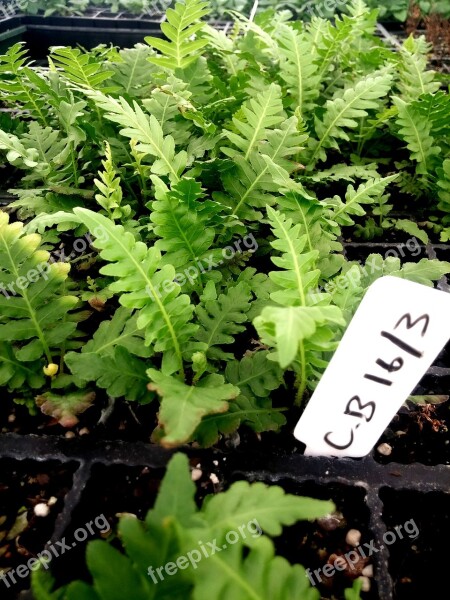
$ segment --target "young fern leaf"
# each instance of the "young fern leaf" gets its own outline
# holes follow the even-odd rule
[[[312,169],[318,161],[325,161],[327,157],[326,150],[330,148],[339,150],[338,140],[350,141],[347,129],[355,129],[358,125],[358,121],[368,115],[368,110],[375,109],[380,109],[381,101],[389,92],[392,81],[392,77],[388,72],[370,75],[357,82],[354,86],[343,90],[336,93],[333,99],[326,101],[326,111],[322,119],[316,117],[315,122],[316,139],[311,139],[310,143],[311,155],[308,168]]]
[[[280,50],[280,69],[279,73],[281,77],[286,83],[289,96],[292,100],[290,106],[294,109],[298,107],[301,115],[313,109],[319,94],[319,85],[318,68],[314,61],[311,51],[311,39],[304,33],[299,33],[290,26],[286,25],[279,28],[277,32],[277,40]]]
[[[434,157],[440,154],[441,149],[437,145],[431,133],[432,125],[431,121],[425,116],[421,112],[414,104],[406,102],[398,97],[394,97],[393,101],[398,110],[398,116],[395,122],[399,128],[399,133],[402,139],[407,143],[407,147],[410,152],[411,159],[417,162],[416,170],[417,174],[427,176],[430,172],[430,164]]]
[[[159,175],[168,175],[173,182],[177,182],[187,163],[187,155],[186,151],[175,152],[175,140],[171,135],[164,136],[161,126],[155,117],[146,115],[135,100],[132,107],[124,98],[115,99],[98,92],[87,93],[98,107],[104,110],[106,118],[122,126],[120,134],[132,140],[137,140],[136,150],[155,159],[151,167],[152,173]]]
[[[212,556],[206,567],[201,565],[196,573],[195,600],[207,600],[211,598],[211,590],[214,589],[218,597],[228,597],[234,600],[269,600],[284,600],[288,598],[292,600],[319,600],[320,595],[318,591],[310,586],[305,569],[300,565],[292,565],[285,559],[275,555],[273,543],[270,539],[264,537],[258,539],[249,553],[244,553],[240,545],[229,547],[226,552]]]
[[[119,87],[118,94],[123,95],[137,97],[141,97],[147,93],[150,82],[149,74],[155,69],[150,67],[148,59],[154,55],[153,50],[143,43],[138,43],[132,48],[121,49],[118,53],[116,60],[106,65],[113,71],[111,78],[111,82]]]
[[[227,414],[211,415],[204,418],[195,433],[194,438],[203,446],[210,446],[216,443],[221,434],[229,434],[237,430],[240,425],[245,425],[258,433],[279,429],[286,421],[281,409],[273,408],[269,396],[270,392],[278,388],[282,382],[282,372],[278,365],[267,358],[267,350],[245,356],[241,361],[235,360],[228,362],[225,372],[225,380],[240,388],[240,395],[230,405]]]
[[[202,421],[194,433],[193,438],[203,447],[212,447],[220,438],[221,434],[228,435],[238,430],[240,426],[244,425],[258,433],[269,431],[277,431],[286,423],[286,419],[283,414],[281,409],[273,408],[270,398],[249,398],[240,394],[237,399],[230,403],[228,411],[224,414],[211,415],[204,417]]]
[[[206,346],[208,357],[218,360],[231,360],[233,355],[223,350],[221,346],[231,344],[235,341],[233,336],[245,330],[246,326],[242,324],[247,321],[246,313],[252,308],[250,303],[252,295],[250,287],[246,282],[241,282],[235,286],[228,288],[226,293],[205,302],[204,306],[198,305],[196,309],[196,313],[200,326],[195,337]],[[211,281],[210,286],[214,285]]]
[[[100,90],[107,91],[101,84],[115,74],[110,70],[103,70],[103,64],[99,59],[95,60],[93,53],[85,52],[77,48],[63,47],[54,47],[49,58],[51,65],[52,63],[61,70],[66,78],[77,86],[82,86],[92,90]]]
[[[196,386],[189,386],[174,377],[164,375],[154,369],[149,369],[147,373],[152,382],[148,386],[150,390],[155,391],[162,397],[159,418],[160,425],[164,428],[164,436],[160,442],[165,446],[170,447],[179,445],[188,441],[201,421],[203,417],[209,414],[223,413],[228,410],[228,400],[234,399],[239,393],[239,388],[224,382],[224,377],[215,374],[206,376],[198,382]]]
[[[250,483],[246,481],[238,481],[231,485],[227,492],[213,496],[203,507],[202,515],[212,530],[219,535],[233,529],[245,520],[246,515],[253,514],[261,529],[270,536],[277,537],[282,534],[283,526],[290,526],[301,520],[308,520],[317,519],[328,511],[332,511],[334,507],[332,502],[303,497],[299,498],[287,493],[279,486],[268,486],[262,482]],[[245,545],[252,547],[256,544],[255,539],[246,538]]]
[[[229,139],[239,150],[226,147],[221,148],[223,152],[232,158],[238,154],[242,154],[245,160],[248,160],[253,150],[255,150],[262,141],[267,139],[267,130],[279,125],[284,121],[280,87],[273,82],[259,97],[250,99],[242,108],[242,115],[245,119],[245,121],[238,117],[233,117],[233,124],[238,133],[231,131],[225,131],[226,135]]]
[[[249,219],[261,218],[261,213],[254,210],[273,203],[273,195],[280,188],[274,178],[267,160],[274,164],[284,175],[288,180],[290,172],[297,166],[289,158],[297,155],[302,149],[308,138],[303,123],[298,121],[297,117],[294,116],[282,122],[279,129],[261,131],[259,135],[263,137],[256,146],[256,150],[250,152],[248,159],[241,153],[232,148],[221,148],[225,153],[232,157],[235,167],[222,175],[222,181],[225,189],[231,196],[230,201],[223,201],[230,206],[233,216]],[[240,149],[249,147],[240,136],[236,136]],[[237,121],[245,126],[247,124]]]
[[[373,204],[382,197],[387,186],[392,182],[398,178],[398,174],[382,178],[372,179],[360,184],[356,190],[352,185],[348,186],[345,196],[345,201],[344,203],[338,195],[332,199],[324,200],[325,205],[332,207],[330,218],[340,226],[350,226],[355,223],[351,215],[362,216],[366,214],[366,211],[362,205],[369,204]]]
[[[83,387],[88,383],[95,381],[98,386],[107,390],[108,395],[114,398],[123,397],[128,400],[137,400],[141,402],[151,399],[151,395],[147,388],[146,363],[135,357],[146,358],[151,355],[151,349],[144,345],[144,335],[137,325],[138,314],[125,307],[119,307],[111,320],[102,322],[97,330],[80,352],[70,352],[66,354],[65,361],[74,376],[79,387]]]
[[[316,49],[317,56],[315,61],[318,66],[318,71],[317,75],[320,81],[328,78],[328,72],[332,70],[334,62],[341,58],[343,53],[343,49],[348,43],[354,23],[345,14],[342,19],[336,17],[334,26],[330,21],[322,19],[313,19],[310,29],[310,34],[312,34],[312,47]]]
[[[187,67],[201,56],[201,51],[208,42],[201,38],[192,39],[205,25],[199,20],[210,12],[208,3],[200,0],[185,0],[177,2],[174,9],[168,8],[166,12],[166,22],[161,23],[161,29],[168,40],[148,36],[144,39],[149,45],[161,52],[162,56],[149,57],[149,61],[158,66],[173,70],[178,68],[183,69]]]
[[[18,43],[11,46],[4,56],[0,56],[0,75],[8,74],[8,77],[2,77],[2,83],[0,93],[0,98],[6,103],[15,107],[19,105],[33,117],[37,119],[44,127],[49,125],[49,120],[48,109],[45,101],[42,97],[44,94],[51,90],[42,77],[39,75],[27,65],[27,50],[23,48],[23,43]]]
[[[270,244],[282,253],[282,257],[271,257],[274,264],[282,270],[270,272],[270,277],[279,289],[270,294],[270,299],[282,306],[268,306],[263,309],[261,315],[255,318],[253,322],[261,338],[262,342],[276,349],[276,353],[272,358],[278,361],[283,369],[292,364],[297,373],[297,382],[298,386],[297,403],[301,401],[308,382],[308,375],[312,373],[314,367],[320,365],[312,352],[318,349],[332,349],[333,325],[345,325],[342,314],[338,307],[329,305],[330,298],[324,295],[320,306],[310,306],[310,292],[316,287],[320,276],[320,271],[315,268],[319,253],[316,249],[305,251],[310,246],[307,232],[301,234],[301,224],[293,225],[292,220],[288,218],[268,206],[267,213],[276,239]]]
[[[8,214],[0,212],[0,341],[3,350],[0,360],[2,364],[2,380],[11,380],[15,383],[24,375],[33,384],[37,379],[19,370],[16,375],[12,367],[15,361],[34,364],[44,358],[47,364],[59,362],[57,358],[62,344],[75,333],[76,323],[65,318],[67,314],[79,302],[75,296],[65,295],[64,286],[70,267],[67,263],[48,263],[49,253],[38,249],[42,238],[37,234],[24,235],[22,222],[9,223]],[[46,364],[42,361],[40,365],[41,369]]]
[[[203,191],[199,183],[189,178],[184,178],[169,189],[159,177],[153,175],[152,180],[155,186],[155,196],[157,200],[152,203],[151,220],[154,224],[154,233],[159,239],[154,246],[164,253],[162,259],[162,264],[170,263],[177,269],[181,270],[189,265],[195,265],[199,259],[205,255],[211,246],[215,237],[215,229],[209,225],[214,225],[214,217],[220,207],[209,201],[202,201]]]
[[[122,219],[129,217],[131,213],[131,207],[128,205],[122,205],[123,195],[121,185],[121,178],[117,173],[114,166],[110,145],[106,141],[106,159],[101,162],[104,170],[99,172],[99,179],[94,179],[94,182],[100,193],[96,194],[95,198],[97,202],[108,214],[111,220]]]
[[[398,86],[401,93],[401,98],[407,102],[417,99],[420,96],[427,93],[434,94],[440,87],[440,82],[434,81],[436,73],[428,68],[428,54],[431,49],[431,44],[428,44],[423,37],[417,40],[411,35],[404,43],[399,53],[399,81]]]
[[[115,225],[106,217],[84,208],[75,208],[74,212],[96,238],[95,246],[100,249],[100,257],[111,263],[101,268],[100,273],[114,277],[116,281],[109,286],[111,291],[120,294],[120,303],[128,308],[141,309],[136,323],[140,329],[144,329],[146,346],[152,345],[154,351],[163,353],[162,372],[169,375],[178,371],[183,375],[183,358],[189,359],[194,351],[203,349],[203,345],[189,343],[199,327],[191,322],[194,309],[187,295],[180,295],[180,286],[174,282],[176,273],[173,265],[166,265],[160,268],[161,254],[155,247],[148,249],[144,243],[136,240],[130,232],[126,232],[121,225]]]

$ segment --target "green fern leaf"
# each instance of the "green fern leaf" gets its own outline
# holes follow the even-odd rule
[[[219,375],[209,375],[199,381],[196,386],[188,386],[178,379],[164,375],[154,369],[149,369],[147,373],[152,382],[148,386],[150,390],[156,391],[162,397],[159,415],[159,420],[164,429],[165,435],[162,439],[162,444],[166,446],[175,446],[187,442],[205,415],[226,412],[228,408],[228,400],[235,398],[239,393],[239,389],[233,385],[224,383],[223,377]]]
[[[424,38],[417,40],[411,35],[404,43],[399,53],[399,76],[400,80],[398,85],[401,92],[401,98],[408,102],[417,98],[423,94],[434,94],[440,87],[440,82],[434,81],[436,73],[432,70],[428,70],[428,55],[431,50],[431,44],[426,43]]]
[[[233,484],[226,493],[217,495],[209,499],[202,511],[202,515],[213,530],[217,532],[235,529],[241,523],[246,522],[246,516],[251,515],[258,523],[261,529],[269,535],[275,537],[281,535],[283,526],[289,526],[301,520],[313,520],[333,511],[334,507],[332,502],[318,500],[310,498],[301,498],[285,493],[281,487],[275,485],[269,486],[261,482],[251,483],[240,481]],[[255,546],[254,540],[246,539],[246,545]]]
[[[99,172],[99,178],[93,180],[100,193],[96,194],[95,198],[98,203],[108,214],[112,220],[128,218],[131,213],[131,207],[128,205],[122,205],[123,194],[121,186],[121,179],[116,172],[113,161],[110,145],[106,142],[106,159],[102,162],[103,170]]]
[[[306,306],[306,295],[308,290],[316,286],[321,272],[314,268],[319,252],[315,249],[310,249],[307,232],[302,234],[300,222],[293,226],[291,219],[287,219],[283,214],[268,207],[267,212],[276,239],[270,243],[274,249],[283,253],[281,257],[272,256],[272,262],[282,270],[272,271],[269,275],[273,282],[283,290],[273,292],[270,297],[274,301],[285,306]]]
[[[259,538],[250,553],[244,557],[243,549],[240,545],[229,547],[226,552],[212,556],[210,561],[207,561],[207,566],[201,565],[196,574],[197,582],[193,596],[194,600],[207,600],[211,598],[211,588],[222,597],[231,597],[235,600],[284,600],[288,598],[292,600],[318,600],[320,596],[318,591],[310,586],[305,569],[299,565],[290,565],[286,559],[274,556],[274,549],[273,544],[268,538]]]
[[[257,433],[268,431],[277,431],[286,423],[286,419],[282,413],[282,409],[276,409],[272,407],[272,403],[270,399],[263,399],[247,398],[246,396],[240,395],[237,399],[230,403],[228,411],[224,414],[206,416],[202,421],[194,433],[193,438],[203,447],[212,447],[219,439],[221,434],[228,435],[238,430],[241,425],[245,425]],[[272,361],[271,365],[276,365]]]
[[[247,321],[247,313],[251,307],[251,294],[250,287],[246,282],[242,282],[233,287],[229,287],[226,293],[205,302],[203,306],[198,304],[196,312],[200,327],[196,334],[196,339],[205,344],[208,356],[213,359],[229,360],[233,358],[232,354],[224,351],[221,346],[231,344],[235,341],[233,336],[245,330],[246,326],[242,324]],[[209,286],[213,286],[213,282],[210,282]]]
[[[440,202],[437,207],[447,213],[450,213],[450,159],[446,159],[443,163],[441,168],[437,170],[438,178],[437,184],[439,191],[439,196]]]
[[[234,168],[222,174],[222,182],[226,191],[231,195],[230,199],[223,202],[232,209],[232,215],[245,219],[260,219],[262,214],[254,209],[263,207],[274,202],[276,193],[279,189],[279,185],[271,170],[272,164],[288,178],[290,172],[296,168],[296,163],[288,159],[296,156],[303,148],[308,136],[303,129],[303,124],[299,124],[297,117],[293,116],[282,123],[280,129],[266,131],[266,139],[260,145],[260,151],[264,153],[252,152],[247,161],[239,152],[233,155]]]
[[[0,342],[0,386],[6,386],[11,390],[23,390],[24,386],[28,386],[33,389],[41,388],[45,382],[45,378],[42,369],[42,360],[23,362],[17,359],[15,354],[15,350],[9,342]],[[4,298],[0,295],[0,307],[2,307]]]
[[[113,72],[111,76],[111,81],[119,87],[118,94],[136,97],[142,97],[147,93],[150,84],[149,75],[153,70],[149,65],[148,59],[155,54],[152,49],[142,43],[138,43],[132,48],[121,49],[117,54],[117,59],[110,63],[107,63],[107,67]]]
[[[148,378],[145,373],[148,365],[131,354],[124,345],[114,345],[107,353],[101,354],[100,352],[84,350],[80,353],[70,352],[66,354],[65,361],[74,377],[78,387],[84,387],[87,383],[95,382],[98,387],[105,389],[111,398],[124,398],[131,401],[148,402],[152,399],[152,394],[147,390]]]
[[[100,249],[100,256],[111,264],[102,267],[101,273],[114,277],[116,281],[109,286],[111,291],[120,294],[120,301],[123,306],[141,309],[137,322],[138,327],[145,330],[145,344],[153,347],[155,352],[163,352],[163,373],[170,374],[180,370],[183,374],[183,355],[189,359],[194,349],[202,349],[202,345],[192,346],[188,344],[199,327],[191,323],[194,310],[187,295],[179,295],[180,287],[174,281],[176,273],[173,265],[166,265],[160,268],[161,253],[155,248],[148,249],[144,243],[136,240],[130,232],[126,232],[122,226],[113,224],[105,217],[83,208],[75,208],[74,212],[96,238],[95,246]]]
[[[107,91],[101,84],[111,77],[114,73],[113,71],[103,70],[103,65],[101,61],[95,59],[94,53],[85,52],[77,48],[63,47],[53,47],[50,56],[50,61],[60,68],[66,78],[73,83],[94,90],[104,89],[102,91]]]
[[[399,133],[402,139],[407,143],[407,147],[410,152],[411,159],[417,162],[416,173],[423,175],[428,175],[429,171],[430,163],[433,157],[439,155],[441,150],[436,144],[436,142],[431,134],[431,123],[428,119],[423,117],[417,107],[412,104],[409,104],[400,98],[394,96],[393,100],[398,110],[398,116],[396,122],[399,127]]]
[[[293,363],[298,357],[304,341],[312,337],[321,326],[331,323],[342,326],[346,325],[341,310],[336,306],[322,306],[318,307],[304,306],[290,306],[286,307],[265,307],[260,316],[254,319],[253,323],[259,334],[263,343],[277,350],[276,358],[281,367],[285,369]],[[316,339],[321,340],[319,332]]]
[[[282,371],[272,362],[268,360],[266,351],[261,351],[243,357],[242,361],[233,361],[228,363],[225,372],[225,376],[226,380],[234,385],[238,386],[244,396],[264,398],[268,396],[268,393],[278,388],[282,382]]]
[[[239,151],[223,146],[222,151],[233,159],[238,153],[242,153],[247,162],[253,150],[257,149],[261,142],[267,139],[267,132],[284,121],[280,87],[273,83],[259,97],[250,99],[242,108],[242,115],[245,121],[238,117],[233,117],[233,123],[235,128],[238,133],[231,131],[224,131],[229,139],[239,150]]]
[[[382,197],[387,186],[392,182],[398,178],[398,174],[382,178],[370,179],[364,183],[360,184],[356,190],[352,185],[348,186],[345,196],[345,202],[342,201],[339,196],[323,201],[329,206],[333,207],[330,217],[332,219],[341,226],[349,226],[355,224],[351,215],[361,216],[365,215],[366,211],[362,205],[367,204],[373,204]]]
[[[350,141],[347,130],[355,129],[358,125],[359,120],[368,115],[369,110],[380,110],[382,100],[389,92],[393,78],[389,73],[385,72],[364,77],[352,87],[337,92],[332,100],[328,100],[326,104],[326,111],[322,119],[316,118],[315,123],[316,139],[310,141],[310,147],[312,152],[308,167],[313,168],[317,161],[326,161],[326,148],[339,149],[338,140]]]
[[[79,302],[75,296],[64,295],[64,286],[70,267],[67,263],[48,263],[49,253],[39,249],[41,238],[38,234],[23,235],[23,223],[17,222],[9,224],[8,214],[0,213],[0,279],[2,283],[0,293],[1,310],[0,323],[0,342],[8,342],[13,346],[16,359],[22,362],[33,362],[44,357],[48,364],[58,361],[53,359],[54,353],[60,352],[61,344],[74,335],[76,323],[66,319],[67,313]],[[11,353],[7,350],[4,357]]]
[[[287,85],[287,92],[292,99],[290,106],[294,109],[298,107],[301,115],[313,109],[319,94],[319,83],[318,68],[311,53],[312,47],[310,38],[304,33],[298,33],[292,26],[286,25],[279,28],[277,32],[277,41],[280,47],[280,75]]]
[[[0,56],[0,75],[8,75],[2,77],[2,83],[0,93],[0,97],[3,102],[16,108],[20,106],[45,127],[49,125],[48,107],[46,105],[46,96],[50,96],[54,99],[54,93],[42,76],[28,66],[27,50],[23,47],[23,43],[18,43],[11,46],[4,56]]]
[[[176,3],[174,9],[170,8],[166,11],[166,22],[161,23],[161,29],[168,40],[148,36],[144,39],[149,45],[161,52],[163,56],[150,57],[149,62],[168,69],[184,69],[201,56],[200,52],[208,42],[204,39],[195,37],[204,26],[200,19],[210,13],[208,3],[197,0],[185,0]]]
[[[152,172],[159,175],[168,175],[174,182],[178,181],[182,172],[186,168],[187,156],[186,151],[175,152],[175,142],[172,136],[164,136],[161,126],[156,118],[152,115],[148,118],[135,100],[132,107],[124,98],[115,99],[98,92],[88,94],[96,104],[106,112],[106,118],[122,126],[120,131],[122,135],[138,142],[136,149],[146,156],[151,156],[155,158],[151,168]]]
[[[160,178],[153,176],[152,180],[155,185],[155,196],[157,200],[152,203],[151,220],[154,224],[154,233],[159,239],[154,246],[163,252],[162,264],[171,264],[177,269],[181,270],[189,265],[195,265],[209,250],[215,237],[215,230],[210,225],[214,225],[214,216],[220,210],[220,206],[210,201],[202,200],[204,194],[200,184],[193,179],[184,178],[169,189]],[[199,277],[203,277],[200,272]]]

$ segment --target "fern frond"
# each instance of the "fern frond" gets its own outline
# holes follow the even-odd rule
[[[270,296],[273,301],[285,306],[306,306],[306,295],[309,289],[316,286],[320,275],[319,271],[313,267],[320,253],[311,247],[307,233],[301,234],[301,225],[298,223],[294,225],[291,219],[287,219],[283,214],[268,207],[267,212],[275,238],[271,243],[272,247],[282,253],[282,257],[272,256],[272,262],[282,270],[270,272],[269,276],[282,290],[274,292]]]
[[[4,56],[0,56],[0,75],[5,75],[8,77],[2,77],[2,83],[0,91],[0,97],[6,104],[16,108],[20,106],[32,116],[38,120],[44,127],[49,125],[48,107],[43,96],[51,90],[42,77],[34,69],[30,68],[30,63],[28,62],[27,51],[24,47],[23,43],[18,43],[11,46]]]
[[[342,18],[336,17],[334,25],[329,21],[319,20],[313,19],[312,24],[313,44],[317,51],[316,63],[318,67],[317,75],[320,81],[328,78],[328,74],[332,70],[334,62],[342,58],[344,47],[348,45],[354,23],[348,16],[344,15]]]
[[[434,93],[440,88],[440,83],[435,80],[436,73],[428,68],[428,54],[431,50],[432,46],[426,42],[424,36],[420,39],[415,39],[412,34],[404,43],[399,53],[399,79],[398,86],[401,93],[401,98],[407,102],[416,99],[423,94]]]
[[[120,307],[114,314],[111,320],[102,322],[92,338],[83,347],[81,352],[70,352],[66,354],[65,361],[80,387],[94,381],[98,386],[107,390],[108,395],[115,398],[124,397],[128,400],[137,400],[142,402],[151,398],[147,388],[146,363],[136,357],[146,358],[151,355],[151,349],[144,345],[144,336],[142,330],[137,327],[137,314],[124,307]]]
[[[311,140],[310,147],[312,152],[308,168],[313,168],[317,161],[325,161],[327,156],[326,149],[331,148],[339,151],[338,140],[350,141],[347,130],[355,129],[358,125],[359,120],[367,116],[370,109],[380,109],[382,98],[388,94],[392,81],[392,75],[385,72],[364,77],[353,87],[347,88],[342,91],[337,92],[332,100],[328,100],[326,104],[326,111],[322,119],[316,117],[315,122],[316,139]]]
[[[221,207],[210,201],[201,201],[204,195],[201,186],[194,179],[184,178],[170,189],[155,175],[152,179],[155,186],[155,193],[156,201],[152,202],[151,220],[154,224],[154,233],[159,239],[154,246],[164,253],[162,259],[162,264],[172,264],[175,268],[180,270],[189,265],[195,265],[209,250],[215,237],[215,231],[213,227],[215,215]],[[203,277],[200,272],[199,277]]]
[[[168,40],[165,40],[148,35],[145,40],[150,46],[160,51],[163,55],[148,58],[151,63],[173,70],[177,68],[184,69],[201,56],[200,51],[208,43],[206,39],[195,37],[202,29],[204,25],[200,19],[210,12],[208,3],[200,0],[186,0],[176,3],[174,8],[167,9],[166,14],[167,21],[161,24],[161,29]]]
[[[137,141],[136,149],[146,155],[156,158],[151,167],[152,172],[159,175],[168,175],[172,181],[178,181],[182,172],[186,168],[187,156],[186,151],[175,152],[175,139],[171,136],[164,136],[161,126],[155,117],[146,115],[137,102],[133,101],[132,107],[124,98],[115,99],[98,92],[88,94],[99,108],[105,111],[106,118],[122,126],[121,135]]]
[[[111,78],[111,82],[119,88],[118,91],[119,95],[124,95],[136,97],[142,97],[148,92],[148,88],[150,84],[150,74],[157,69],[150,67],[148,59],[155,55],[154,51],[146,45],[142,43],[138,43],[132,48],[121,49],[117,54],[117,59],[112,62],[107,63],[107,67],[112,71]]]
[[[225,189],[231,196],[229,204],[233,215],[247,219],[258,219],[261,213],[254,210],[273,203],[274,198],[273,194],[278,191],[279,187],[272,174],[268,160],[284,171],[287,178],[292,170],[298,165],[288,158],[294,157],[303,149],[308,137],[303,128],[303,123],[299,125],[297,117],[293,116],[282,123],[280,129],[276,129],[266,132],[266,140],[261,142],[259,147],[261,154],[257,152],[252,152],[247,161],[240,153],[235,153],[233,158],[235,166],[229,171],[222,174],[222,181]]]
[[[421,175],[428,175],[433,157],[439,155],[441,150],[437,145],[431,133],[432,124],[428,118],[423,116],[419,110],[414,104],[406,102],[398,97],[394,97],[393,101],[398,110],[398,116],[396,120],[401,138],[405,141],[410,152],[411,159],[417,162],[416,172]]]
[[[233,159],[239,153],[243,155],[245,160],[248,160],[252,152],[257,149],[267,137],[268,130],[274,128],[274,126],[279,125],[284,121],[280,87],[277,84],[271,83],[266,92],[262,93],[259,98],[251,98],[244,104],[240,112],[242,112],[242,118],[237,116],[233,117],[233,124],[235,129],[238,133],[226,130],[225,133],[229,139],[238,150],[223,146],[222,151]]]
[[[310,38],[304,33],[299,33],[290,26],[286,25],[278,29],[277,34],[277,39],[280,49],[280,67],[279,74],[288,86],[287,91],[292,101],[289,105],[294,109],[298,107],[301,115],[313,109],[319,94],[319,84],[318,67],[314,62],[314,58],[311,52],[312,46]]]
[[[360,184],[356,190],[352,185],[348,186],[345,196],[345,202],[342,201],[339,196],[323,201],[328,206],[333,207],[330,216],[339,226],[349,226],[355,223],[350,215],[363,216],[366,212],[362,205],[374,203],[382,197],[387,186],[392,182],[398,178],[398,174],[382,178],[370,179],[364,183]]]
[[[229,287],[226,293],[218,296],[214,293],[214,298],[205,302],[203,306],[198,304],[196,312],[200,327],[195,336],[197,340],[203,343],[207,349],[207,355],[213,359],[229,360],[233,358],[233,354],[224,351],[220,346],[233,344],[235,335],[245,330],[246,326],[242,324],[247,321],[247,313],[251,307],[251,294],[250,287],[246,282],[242,282],[233,287]],[[210,286],[214,285],[210,282]]]
[[[60,69],[66,78],[71,82],[79,86],[82,86],[92,90],[101,90],[106,91],[101,84],[115,74],[110,70],[103,70],[103,65],[101,61],[97,60],[93,53],[83,51],[77,48],[63,47],[53,47],[49,58],[50,62]]]
[[[237,399],[229,403],[228,411],[224,414],[211,415],[204,417],[202,421],[195,431],[193,438],[203,447],[209,447],[215,444],[219,439],[221,434],[228,435],[238,430],[240,426],[246,426],[258,433],[269,431],[276,431],[287,422],[281,410],[273,408],[270,398],[262,399],[249,398],[241,394]],[[272,361],[271,365],[276,365]]]
[[[223,413],[228,409],[228,401],[233,399],[239,394],[239,389],[228,383],[224,383],[224,377],[215,374],[207,376],[200,380],[196,386],[189,386],[174,377],[166,376],[154,369],[150,369],[146,372],[152,382],[148,386],[150,390],[155,391],[162,397],[159,415],[159,421],[163,428],[165,435],[162,439],[162,444],[171,447],[188,441],[205,415]]]
[[[114,165],[110,146],[107,141],[105,152],[106,158],[102,163],[104,170],[99,172],[99,179],[94,179],[94,182],[100,193],[96,194],[95,198],[99,205],[106,211],[112,220],[121,219],[131,216],[131,207],[128,205],[122,205],[123,195],[121,185],[121,180],[116,171]]]
[[[162,369],[165,374],[171,374],[177,371],[183,372],[183,357],[189,359],[194,350],[190,342],[199,327],[191,323],[194,309],[187,295],[180,295],[180,286],[174,282],[176,273],[173,265],[166,265],[160,268],[161,254],[155,247],[148,249],[144,243],[135,240],[134,236],[120,225],[115,225],[106,217],[83,208],[75,208],[74,212],[96,238],[95,247],[100,248],[100,256],[111,264],[102,267],[100,273],[114,277],[116,281],[109,286],[112,291],[120,295],[120,303],[128,308],[140,309],[137,325],[145,331],[145,344],[153,347],[154,351],[163,353]]]
[[[7,354],[11,355],[11,348],[16,360],[27,363],[45,359],[48,364],[58,362],[55,355],[66,340],[74,335],[76,323],[66,319],[67,314],[79,302],[75,296],[65,295],[64,286],[70,267],[67,263],[48,263],[49,253],[39,249],[41,238],[38,234],[24,235],[22,222],[9,223],[8,215],[0,212],[0,306],[0,342],[8,343],[9,349],[4,344],[4,361]]]

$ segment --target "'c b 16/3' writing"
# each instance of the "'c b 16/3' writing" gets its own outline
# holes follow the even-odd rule
[[[371,421],[376,411],[376,404],[372,401],[362,403],[361,399],[358,395],[354,395],[348,402],[345,409],[344,414],[360,420],[350,431],[350,440],[343,443],[335,441],[335,434],[331,431],[327,433],[324,437],[325,442],[330,446],[338,450],[346,450],[351,446],[354,440],[355,430],[359,428],[362,423]],[[392,386],[394,380],[387,377],[387,374],[394,373],[400,371],[404,365],[406,359],[402,356],[398,356],[389,363],[379,357],[376,361],[377,365],[386,372],[383,377],[369,373],[364,374],[364,378],[387,387]],[[419,326],[421,337],[424,337],[429,327],[430,318],[428,314],[424,314],[413,321],[410,313],[405,313],[398,321],[394,327],[395,330],[402,326],[409,330]],[[381,331],[379,335],[388,340],[406,354],[418,359],[423,358],[423,352],[407,343],[393,333]]]

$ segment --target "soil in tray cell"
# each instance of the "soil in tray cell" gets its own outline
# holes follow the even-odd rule
[[[426,251],[426,247],[417,241],[411,241],[388,244],[367,243],[367,244],[360,243],[354,245],[344,244],[345,248],[345,255],[348,261],[356,261],[365,264],[368,257],[372,254],[379,254],[385,259],[389,257],[399,258],[402,263],[413,262],[417,263],[424,258],[428,258]],[[370,263],[368,268],[370,269]]]
[[[93,533],[88,535],[86,539],[74,547],[69,554],[61,557],[52,565],[52,572],[56,579],[57,586],[65,584],[76,579],[91,579],[85,563],[86,544],[95,539],[106,539],[114,535],[120,515],[124,513],[131,513],[142,520],[155,501],[164,470],[153,470],[146,467],[129,467],[118,465],[107,467],[102,465],[98,465],[93,468],[91,476],[82,494],[80,502],[72,514],[72,519],[64,534],[67,540],[74,540],[80,529],[86,530],[86,523],[93,523],[92,529]],[[98,524],[103,523],[101,530],[95,526],[96,519]]]
[[[389,529],[400,523],[404,524],[409,521],[413,521],[419,533],[415,539],[406,536],[401,540],[397,539],[390,547],[389,571],[394,581],[394,600],[409,600],[429,598],[443,599],[449,597],[448,575],[448,554],[447,547],[450,536],[450,497],[443,493],[422,493],[410,491],[394,491],[384,487],[381,491],[381,498],[384,502],[383,519]],[[411,522],[408,529],[413,532],[414,527]]]
[[[72,485],[72,478],[77,465],[74,463],[62,465],[55,462],[40,463],[32,461],[17,461],[10,459],[0,459],[0,576],[0,599],[5,600],[16,598],[20,590],[27,588],[29,583],[29,565],[34,566],[37,562],[32,560],[42,551],[53,534],[56,518],[63,508],[64,498]]]
[[[363,488],[334,484],[320,485],[313,482],[298,483],[291,480],[283,480],[276,483],[282,486],[286,492],[301,496],[334,501],[337,511],[325,518],[312,522],[306,521],[300,522],[293,526],[284,528],[282,535],[274,540],[276,545],[277,553],[283,556],[293,564],[298,563],[310,569],[310,575],[321,594],[321,600],[344,600],[344,590],[351,587],[355,578],[362,575],[369,578],[364,582],[370,586],[370,590],[361,594],[364,600],[374,600],[378,598],[376,582],[373,576],[376,572],[372,557],[364,557],[364,543],[370,543],[374,538],[369,528],[369,510],[364,501],[365,492]],[[327,563],[332,565],[336,560],[343,567],[343,571],[335,570],[335,574],[328,577],[322,572]],[[354,568],[343,558],[349,551],[355,551]],[[362,547],[362,554],[356,549]]]
[[[408,402],[406,406],[402,407],[380,439],[375,448],[374,456],[377,461],[383,463],[394,462],[406,464],[417,462],[427,465],[450,464],[450,403],[448,396],[450,389],[450,376],[436,377],[427,374],[413,393],[418,396],[430,394],[429,402],[419,404]]]
[[[89,580],[90,576],[85,565],[85,556],[86,544],[94,539],[110,538],[116,544],[114,537],[120,515],[125,513],[134,515],[142,521],[154,505],[165,470],[146,467],[130,467],[122,465],[105,466],[96,465],[83,493],[79,504],[73,513],[71,522],[64,534],[69,541],[76,538],[76,529],[86,529],[86,523],[93,521],[94,534],[88,536],[85,542],[77,545],[70,553],[55,562],[53,572],[59,585],[77,579]],[[226,462],[221,456],[217,461],[211,458],[203,459],[199,456],[189,459],[197,487],[197,504],[201,505],[205,496],[221,490],[223,485],[223,480],[228,478],[224,474]],[[101,531],[95,527],[95,519],[108,524],[109,532],[105,529]]]

